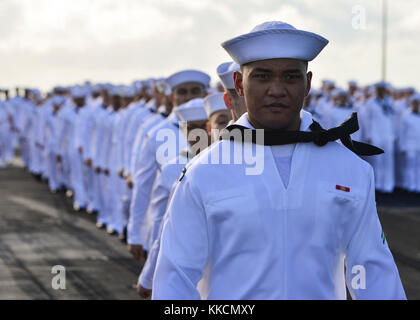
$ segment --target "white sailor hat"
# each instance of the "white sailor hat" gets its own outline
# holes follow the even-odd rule
[[[57,86],[53,88],[53,91],[65,91],[66,88],[62,86]]]
[[[28,89],[34,96],[37,100],[41,100],[42,99],[42,95],[40,91],[41,90],[35,89]]]
[[[376,82],[374,85],[375,88],[383,88],[390,91],[394,89],[393,88],[392,86],[389,82],[383,81],[378,81],[380,82]]]
[[[347,95],[347,91],[341,88],[337,88],[335,89],[331,92],[331,96],[333,97],[337,97],[343,95]]]
[[[108,91],[111,96],[121,96],[121,87],[112,85],[113,86],[109,87]]]
[[[183,104],[175,109],[176,114],[180,120],[185,122],[192,121],[206,120],[208,119],[207,114],[204,108],[204,103],[202,98],[199,98],[191,100],[190,101],[184,104]]]
[[[101,84],[101,86],[102,90],[107,91],[109,95],[110,93],[110,92],[114,86],[113,84],[109,83],[105,83]]]
[[[208,118],[210,118],[212,114],[218,111],[223,110],[228,110],[224,101],[224,94],[222,93],[215,93],[217,94],[210,95],[205,98],[204,99],[204,107],[207,114]]]
[[[227,51],[234,61],[240,65],[256,61],[278,58],[289,58],[307,61],[312,61],[319,54],[329,41],[317,34],[297,29],[291,25],[280,21],[272,21],[263,23],[255,27],[250,33],[239,36],[222,43],[222,47]]]
[[[120,89],[120,96],[124,98],[131,98],[135,96],[135,91],[133,86],[122,86]]]
[[[194,82],[201,83],[206,88],[208,87],[211,79],[210,76],[203,72],[196,70],[184,70],[171,75],[168,79],[167,77],[166,81],[172,90],[176,87],[184,83],[190,82]]]
[[[233,62],[225,62],[227,63],[223,63],[217,68],[217,72],[219,77],[220,78],[225,89],[229,90],[230,89],[235,89],[233,77],[234,72],[236,71],[240,72],[240,67],[237,63]]]
[[[373,85],[376,87],[383,88],[387,88],[388,86],[387,82],[383,81],[378,81],[380,82],[377,82]]]
[[[54,95],[51,99],[52,104],[55,105],[60,105],[64,103],[65,102],[65,98],[63,96],[59,95]]]
[[[72,97],[77,99],[80,98],[85,98],[87,94],[87,90],[83,87],[79,85],[77,85],[71,88],[71,95]]]
[[[356,81],[352,80],[351,79],[348,83],[349,86],[356,86],[357,88],[358,85]]]
[[[140,80],[136,80],[132,82],[132,86],[134,89],[136,93],[141,93],[142,89],[143,86],[141,81]]]
[[[98,84],[94,84],[96,85],[93,85],[91,90],[93,94],[94,93],[100,93],[101,89],[101,86]]]
[[[325,79],[326,80],[322,80],[323,85],[329,87],[335,87],[335,82],[331,80]]]

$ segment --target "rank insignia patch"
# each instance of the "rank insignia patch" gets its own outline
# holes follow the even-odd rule
[[[385,234],[382,230],[382,232],[381,236],[383,244],[385,244],[386,240]]]
[[[350,192],[350,188],[338,185],[336,185],[336,190],[339,190],[345,192]]]
[[[182,172],[182,174],[180,178],[179,177],[179,182],[181,182],[185,176],[185,175],[187,171],[187,170],[185,167]]]

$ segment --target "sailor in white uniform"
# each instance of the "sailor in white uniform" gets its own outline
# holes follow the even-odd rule
[[[335,82],[331,80],[323,80],[322,82],[322,86],[321,90],[323,94],[322,95],[322,96],[318,101],[316,105],[316,112],[321,115],[320,123],[321,125],[325,125],[323,122],[323,115],[328,112],[328,110],[332,105],[332,99],[331,95],[332,91],[336,88]]]
[[[367,143],[372,143],[385,151],[385,153],[377,156],[371,157],[369,161],[373,167],[375,174],[375,182],[377,190],[384,193],[392,193],[395,186],[395,150],[394,146],[396,139],[395,116],[395,112],[392,99],[386,93],[386,83],[382,82],[375,83],[376,96],[370,99],[365,106],[365,110],[362,114],[365,118],[365,124],[363,134]]]
[[[78,125],[79,115],[85,106],[87,94],[88,94],[87,90],[83,87],[79,86],[74,86],[71,93],[74,106],[70,115],[70,123],[68,151],[70,156],[70,172],[71,182],[74,194],[73,205],[73,209],[76,211],[84,210],[87,206],[87,198],[86,187],[84,181],[84,165],[82,143],[81,141],[85,139],[85,137],[80,135],[78,131]]]
[[[179,120],[174,112],[178,106],[195,98],[203,98],[206,94],[206,90],[210,82],[210,78],[206,73],[196,70],[184,70],[171,75],[167,80],[168,85],[171,87],[174,110],[167,118],[147,132],[141,147],[139,162],[139,171],[134,173],[133,179],[134,185],[129,221],[127,230],[129,249],[133,256],[138,257],[146,244],[146,234],[141,228],[147,228],[147,224],[144,220],[150,200],[150,195],[158,168],[164,164],[165,159],[158,159],[158,149],[166,142],[158,139],[158,135],[173,133],[172,137],[166,139],[175,138],[172,152],[176,155],[188,145],[184,135],[179,133]],[[145,249],[150,250],[147,246]]]
[[[403,182],[402,184],[405,189],[411,192],[415,192],[420,193],[420,115],[419,107],[420,103],[420,94],[417,93],[410,98],[410,110],[402,116],[399,137],[399,150],[401,150],[403,157]]]
[[[35,144],[37,148],[37,171],[38,175],[42,177],[43,180],[46,180],[48,178],[46,174],[46,164],[45,131],[45,126],[46,120],[48,116],[52,109],[51,104],[43,100],[38,106],[37,111],[37,120],[35,130],[34,132],[35,136]]]
[[[117,165],[120,154],[118,150],[121,141],[117,134],[117,122],[119,118],[119,111],[122,105],[120,88],[116,87],[113,87],[110,93],[111,97],[111,104],[112,110],[104,120],[104,133],[102,147],[103,152],[102,156],[103,158],[101,166],[103,174],[105,175],[105,188],[103,196],[105,211],[108,218],[107,221],[107,232],[111,235],[117,235],[122,234],[123,230],[121,210],[122,210],[118,190],[120,179],[118,175]]]
[[[201,299],[197,286],[204,273],[208,273],[206,298],[211,299],[346,299],[346,284],[354,299],[406,299],[396,266],[381,228],[376,209],[373,169],[347,147],[337,144],[337,130],[325,131],[313,121],[310,114],[301,110],[304,98],[310,90],[312,73],[307,71],[307,62],[313,60],[328,43],[326,39],[313,33],[299,30],[281,21],[260,24],[249,33],[221,44],[236,62],[241,65],[241,74],[236,75],[235,84],[238,94],[244,96],[248,112],[232,126],[228,127],[223,139],[198,155],[187,167],[175,189],[169,205],[161,239],[161,245],[153,283],[153,299]],[[353,118],[339,129],[343,144],[355,129],[357,119]],[[237,154],[235,147],[244,147],[240,163],[231,158],[229,163],[215,161],[226,156],[222,150],[229,150],[227,155]],[[353,150],[364,155],[380,152],[372,146],[353,142]],[[247,167],[249,151],[256,151],[255,167]],[[234,130],[241,132],[243,140],[230,140]]]
[[[132,157],[136,157],[135,162],[137,162],[137,157],[140,151],[141,143],[143,140],[143,126],[146,122],[150,123],[153,118],[153,126],[165,118],[157,112],[155,104],[157,104],[156,98],[148,101],[143,97],[143,98],[130,108],[133,110],[127,125],[125,134],[123,140],[123,161],[121,171],[121,175],[127,183],[128,189],[129,201],[131,201],[131,191],[133,187],[132,182],[132,172],[130,166]],[[137,169],[133,172],[137,172]]]
[[[149,221],[150,226],[148,239],[150,243],[150,251],[145,264],[140,275],[138,283],[138,293],[143,298],[148,298],[151,294],[154,271],[160,246],[160,235],[164,216],[173,186],[181,174],[184,167],[195,155],[201,151],[200,146],[209,144],[209,137],[207,131],[208,115],[204,108],[204,104],[203,99],[199,98],[190,101],[178,107],[175,111],[181,121],[181,128],[187,138],[196,128],[205,134],[204,141],[194,139],[189,139],[189,147],[182,151],[177,157],[161,167],[159,170],[152,189],[151,199],[146,217]],[[223,108],[228,112],[225,106],[222,98]]]
[[[244,98],[239,96],[236,91],[234,85],[234,71],[240,72],[240,67],[237,63],[233,62],[227,62],[221,64],[217,69],[218,75],[224,88],[224,100],[227,108],[231,111],[232,117],[232,123],[236,121],[246,112],[246,108]]]
[[[348,100],[350,107],[354,108],[356,98],[359,92],[359,90],[357,82],[353,80],[352,80],[348,82]]]
[[[46,167],[48,171],[48,178],[49,188],[52,193],[56,193],[62,186],[61,184],[62,180],[60,167],[58,165],[57,160],[57,156],[59,148],[58,135],[59,125],[58,120],[58,114],[62,105],[64,104],[65,100],[64,96],[58,95],[54,95],[51,99],[51,103],[53,108],[47,119],[45,124],[45,128],[46,136],[48,136],[46,147],[47,156],[46,159]]]
[[[56,124],[56,128],[57,140],[58,145],[56,149],[56,161],[59,168],[60,174],[61,176],[59,184],[64,186],[67,190],[66,195],[70,195],[73,191],[70,174],[70,166],[71,162],[68,150],[69,150],[70,138],[70,131],[72,120],[74,117],[73,107],[70,99],[66,99],[59,111],[55,120]],[[35,126],[35,123],[32,125]],[[36,120],[32,121],[35,122]]]
[[[231,110],[227,109],[227,105],[225,103],[225,94],[221,93],[217,93],[207,96],[204,100],[204,107],[208,117],[208,127],[207,125],[208,132],[213,142],[217,141],[219,140],[220,132],[224,129],[231,123],[232,119],[232,114]]]
[[[322,120],[322,115],[317,112],[316,103],[316,97],[318,93],[318,91],[312,88],[311,89],[307,96],[305,97],[303,105],[303,110],[304,110],[312,114],[313,119],[319,122],[323,121]]]
[[[128,204],[127,213],[128,218],[130,209],[135,207],[135,202],[132,202],[132,192],[134,187],[133,178],[133,172],[137,172],[140,168],[141,148],[145,138],[150,129],[166,119],[172,110],[172,105],[167,98],[171,93],[168,86],[164,83],[166,79],[161,79],[154,84],[153,91],[153,98],[147,103],[143,101],[131,118],[126,131],[124,138],[123,168],[121,177],[125,179],[126,183],[126,199],[125,203]],[[134,198],[136,201],[137,197]]]
[[[12,99],[14,104],[18,109],[19,115],[16,124],[19,134],[19,142],[21,150],[22,158],[25,168],[29,169],[30,163],[30,146],[28,138],[30,130],[32,123],[32,112],[34,107],[32,101],[29,100],[26,94],[24,98],[19,95],[19,88],[16,88],[16,96]]]
[[[352,113],[357,111],[351,107],[349,100],[349,95],[345,90],[340,88],[335,88],[331,93],[332,102],[331,107],[327,109],[325,114],[323,115],[323,119],[322,123],[324,123],[326,129],[336,127],[346,120],[351,117]],[[352,135],[352,139],[360,141],[361,137],[361,131],[360,128],[357,132]]]
[[[86,107],[81,110],[78,123],[79,133],[82,139],[80,140],[84,165],[83,169],[84,173],[84,180],[87,196],[87,212],[89,213],[98,212],[100,207],[100,203],[98,199],[98,194],[97,190],[98,186],[97,180],[97,176],[94,172],[93,163],[93,150],[92,141],[96,131],[96,119],[100,116],[103,109],[102,106],[102,99],[99,94],[101,90],[99,86],[95,85],[92,92],[92,96],[88,96]]]
[[[105,149],[109,144],[109,124],[110,118],[113,113],[111,105],[111,99],[110,92],[112,88],[109,84],[102,86],[101,94],[103,101],[101,106],[96,114],[93,132],[91,139],[92,159],[92,166],[94,169],[95,175],[94,184],[96,185],[95,190],[95,198],[99,208],[96,226],[100,229],[104,229],[107,228],[111,221],[109,211],[107,198],[109,194],[108,189],[108,183],[109,179],[105,173],[104,161],[103,161],[106,155]]]
[[[395,144],[395,187],[401,189],[405,189],[404,185],[405,181],[405,156],[404,152],[400,148],[401,144],[400,143],[401,140],[399,135],[401,132],[401,126],[403,117],[412,110],[409,107],[409,99],[402,98],[402,93],[405,91],[394,89],[393,92],[393,102],[395,114],[394,115],[394,123],[396,135]]]
[[[16,124],[18,119],[17,118],[16,109],[13,104],[9,97],[9,93],[8,89],[4,89],[0,91],[0,92],[4,94],[4,101],[0,101],[0,104],[2,104],[3,113],[5,114],[9,129],[5,131],[7,133],[3,137],[3,155],[5,162],[9,164],[13,161],[14,157],[14,153],[17,146],[18,140],[17,129]]]
[[[7,140],[9,135],[10,129],[9,116],[8,112],[7,112],[3,101],[0,101],[0,168],[5,168],[7,163],[6,156]]]
[[[139,127],[136,129],[135,138],[133,133],[134,140],[126,142],[128,154],[125,157],[125,163],[124,172],[126,179],[127,185],[131,191],[134,187],[133,178],[134,180],[134,173],[138,172],[140,168],[141,147],[147,132],[164,120],[166,120],[164,116],[155,110],[151,111],[145,107],[147,114],[143,114],[141,118],[138,123]],[[132,201],[130,206],[134,207],[134,202]]]

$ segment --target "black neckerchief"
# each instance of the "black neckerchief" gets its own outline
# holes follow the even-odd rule
[[[330,142],[341,140],[342,144],[353,152],[361,156],[370,156],[384,153],[383,150],[372,145],[352,140],[350,136],[352,134],[359,130],[359,127],[357,117],[357,113],[353,113],[350,118],[337,127],[327,130],[323,129],[319,123],[314,120],[310,128],[312,132],[298,131],[270,131],[264,130],[264,145],[267,146],[284,145],[305,142],[312,142],[319,146],[323,146]],[[257,139],[257,131],[237,124],[233,124],[221,131],[220,140],[229,140],[233,139],[231,132],[236,129],[240,131],[242,142],[250,142],[256,144],[262,144]],[[245,135],[245,131],[249,131],[252,133],[249,135]],[[250,137],[252,141],[248,141]]]

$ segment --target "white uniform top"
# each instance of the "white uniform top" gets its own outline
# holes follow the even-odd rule
[[[126,134],[128,130],[127,130],[129,123],[131,120],[133,115],[136,111],[139,103],[132,102],[129,106],[119,111],[119,118],[116,130],[117,132],[117,136],[121,139],[119,142],[118,151],[120,154],[119,158],[119,162],[115,164],[117,171],[123,170],[124,166],[125,142],[124,144]]]
[[[189,160],[185,154],[182,152],[178,157],[164,165],[158,173],[153,186],[149,208],[146,216],[149,217],[151,226],[149,233],[150,251],[146,262],[139,277],[139,283],[145,288],[151,289],[152,287],[154,272],[160,247],[160,237],[162,230],[164,216],[173,187]]]
[[[47,147],[50,153],[55,155],[59,153],[59,149],[58,132],[59,128],[58,117],[58,113],[59,112],[55,113],[51,111],[46,120],[45,127],[45,131],[47,139],[47,143],[46,147]]]
[[[92,135],[94,128],[95,119],[98,115],[98,111],[101,107],[98,103],[91,102],[90,104],[86,104],[79,112],[76,124],[76,147],[82,147],[83,151],[83,160],[92,159],[91,140]]]
[[[107,158],[106,163],[108,164],[104,167],[116,175],[122,167],[122,149],[121,151],[122,141],[121,128],[122,112],[125,110],[121,110],[114,112],[109,126],[110,133],[110,143],[109,148],[106,154]]]
[[[354,109],[349,107],[345,107],[333,106],[327,110],[324,118],[325,120],[324,125],[325,123],[325,129],[329,129],[338,126],[346,120],[355,112],[358,112]],[[361,130],[361,126],[358,131],[351,135],[352,140],[361,141],[362,137]]]
[[[257,155],[257,160],[264,162],[264,169],[261,175],[246,175],[245,165],[208,165],[201,163],[229,144],[232,149],[235,142],[226,140],[217,143],[201,153],[191,162],[183,179],[177,185],[167,211],[168,219],[164,225],[160,250],[153,283],[153,299],[201,299],[196,285],[202,279],[204,270],[209,272],[208,289],[208,299],[346,299],[346,282],[354,299],[406,299],[394,260],[383,235],[376,209],[373,170],[369,164],[347,149],[334,141],[320,147],[312,143],[298,143],[293,153],[289,183],[286,189],[277,170],[271,148],[266,145]],[[351,272],[360,270],[358,265],[365,269],[366,289],[362,290],[351,286],[355,275]],[[312,121],[310,114],[302,111],[301,130],[307,131]],[[237,123],[250,127],[246,113]]]
[[[13,114],[13,118],[15,126],[19,131],[19,138],[23,138],[22,130],[23,132],[25,127],[25,122],[26,122],[29,115],[28,113],[25,113],[24,108],[27,108],[25,102],[23,98],[18,96],[14,97],[8,101],[10,105],[12,108]],[[1,101],[0,103],[0,110],[1,108]],[[1,114],[1,109],[0,112]]]
[[[33,126],[33,117],[35,106],[30,100],[25,99],[24,98],[20,104],[19,103],[21,110],[21,115],[20,120],[18,124],[18,126],[20,133],[23,138],[28,139],[31,131],[31,127]]]
[[[94,168],[100,167],[103,151],[103,139],[105,135],[105,124],[109,115],[112,111],[103,105],[98,108],[96,115],[94,119],[93,128],[90,142],[91,148],[90,146],[92,156],[93,166]]]
[[[155,114],[149,110],[145,108],[140,105],[137,105],[129,119],[127,123],[126,130],[123,140],[123,168],[126,174],[129,172],[130,163],[133,147],[137,134],[140,130],[141,125],[150,117]]]
[[[46,102],[41,105],[38,109],[37,129],[35,135],[36,133],[36,142],[44,147],[45,147],[46,143],[47,143],[46,138],[47,138],[45,134],[45,124],[49,115],[51,112],[52,107],[50,103]]]
[[[316,121],[320,123],[321,126],[326,127],[325,118],[325,117],[329,110],[332,106],[332,100],[327,96],[323,96],[325,97],[321,97],[316,105],[315,110],[317,114],[317,118]]]
[[[139,162],[141,154],[141,148],[145,137],[147,133],[155,126],[165,119],[162,115],[153,113],[153,114],[144,119],[144,122],[140,124],[132,144],[130,154],[124,170],[129,174],[133,176],[139,170],[140,166]]]
[[[420,151],[420,114],[416,114],[411,111],[404,114],[402,117],[399,135],[399,147],[401,151],[410,152]]]
[[[372,98],[366,103],[364,115],[366,117],[365,121],[364,134],[365,138],[371,142],[374,146],[382,147],[388,142],[394,140],[396,136],[395,127],[395,114],[393,106],[392,101],[389,97],[387,97],[381,101],[376,98]],[[388,105],[390,109],[388,112],[385,112],[382,107],[382,103]]]
[[[8,119],[8,114],[5,107],[4,102],[0,101],[0,128],[4,128],[9,126]]]
[[[401,129],[402,120],[403,118],[406,114],[411,112],[408,101],[404,99],[405,100],[394,102],[394,109],[395,111],[394,122],[395,131],[397,136],[396,138],[398,142],[400,132],[402,128]],[[399,145],[396,146],[399,147]]]
[[[99,149],[100,151],[98,159],[98,166],[103,170],[111,170],[110,165],[113,164],[109,162],[110,156],[110,152],[112,149],[112,140],[113,126],[115,118],[116,112],[112,108],[108,107],[108,112],[104,118],[102,119],[103,123],[102,131],[102,135],[98,136],[101,145]]]
[[[178,119],[174,111],[169,117],[161,122],[146,134],[140,153],[139,162],[139,171],[135,173],[134,178],[138,183],[137,194],[135,195],[137,198],[136,203],[138,204],[134,210],[130,211],[130,216],[127,229],[128,237],[128,243],[133,244],[140,244],[144,246],[147,251],[151,248],[147,246],[147,231],[149,228],[146,217],[147,209],[149,205],[151,192],[157,171],[164,163],[159,162],[163,159],[158,159],[160,146],[166,145],[174,148],[170,150],[176,154],[187,147],[187,141],[185,135],[181,133],[178,127]],[[170,139],[175,138],[171,141],[159,141],[158,134],[164,132],[167,134],[172,131],[173,135]]]
[[[2,155],[5,151],[6,140],[8,137],[9,129],[10,125],[8,119],[8,113],[7,113],[3,102],[1,100],[0,103],[0,155]]]
[[[64,157],[69,153],[67,151],[71,142],[71,138],[70,134],[71,128],[71,120],[74,115],[73,107],[69,103],[65,103],[61,108],[58,113],[56,121],[58,122],[57,130],[58,134],[58,143],[59,145],[57,149],[57,154]]]

